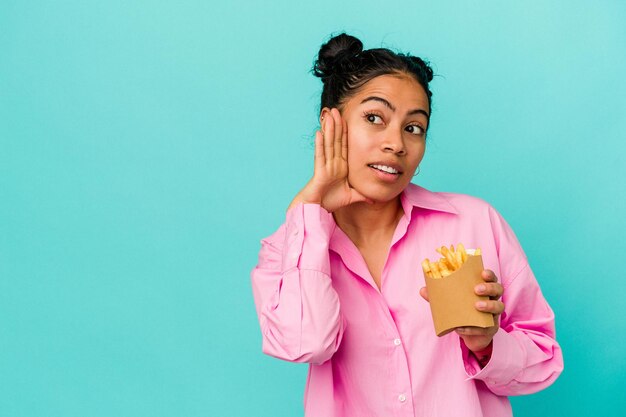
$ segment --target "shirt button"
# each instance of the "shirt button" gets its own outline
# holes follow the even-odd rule
[[[395,346],[397,346],[401,345],[401,340],[399,338],[395,338],[393,342]]]
[[[404,394],[400,394],[398,397],[398,400],[401,402],[405,402],[406,400],[406,396]]]

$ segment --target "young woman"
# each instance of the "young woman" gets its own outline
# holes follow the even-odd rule
[[[381,49],[364,50],[361,41],[343,33],[330,39],[320,50],[313,72],[324,82],[321,100],[320,125],[315,141],[314,175],[288,206],[285,222],[274,234],[263,240],[258,264],[252,273],[252,285],[263,338],[263,352],[281,359],[310,364],[305,396],[306,417],[423,416],[509,416],[513,414],[507,396],[536,392],[552,384],[563,368],[561,350],[555,339],[554,318],[514,234],[502,217],[486,202],[466,195],[432,192],[411,183],[425,153],[431,108],[432,69],[420,58]],[[435,336],[421,265],[422,259],[436,257],[435,248],[460,242],[469,248],[481,247],[486,270],[481,274],[485,282],[475,287],[476,294],[489,296],[489,301],[475,304],[478,310],[494,314],[496,325],[489,328],[460,328],[442,337]]]

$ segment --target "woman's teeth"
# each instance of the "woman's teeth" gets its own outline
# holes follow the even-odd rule
[[[392,174],[397,174],[400,172],[395,169],[391,167],[383,165],[369,165],[369,166],[382,171]]]

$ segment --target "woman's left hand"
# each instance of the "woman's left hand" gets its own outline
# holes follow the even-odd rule
[[[475,305],[476,309],[483,312],[492,313],[494,316],[494,326],[486,328],[474,327],[473,326],[456,328],[455,331],[463,340],[468,349],[475,353],[483,350],[489,346],[494,336],[499,329],[499,316],[504,310],[504,304],[499,300],[503,292],[503,288],[493,271],[489,270],[482,270],[482,277],[486,283],[477,285],[474,290],[477,295],[484,296],[488,296],[490,300],[478,301]],[[428,296],[426,287],[422,287],[420,291],[421,296],[428,301]]]

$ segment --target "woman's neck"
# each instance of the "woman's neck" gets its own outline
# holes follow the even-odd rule
[[[403,213],[399,195],[396,199],[385,203],[378,203],[370,204],[363,202],[350,205],[337,210],[333,214],[336,223],[359,248],[386,235],[391,235],[395,230],[399,220]]]

